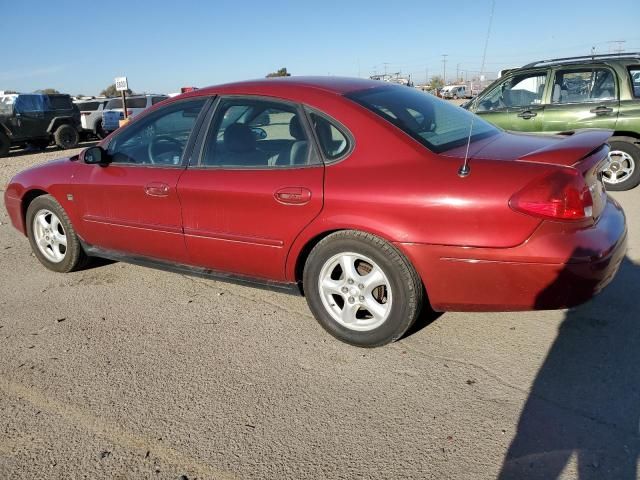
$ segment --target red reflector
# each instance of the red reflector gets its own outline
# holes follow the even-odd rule
[[[531,182],[511,198],[509,204],[513,209],[530,215],[557,220],[583,220],[592,216],[593,199],[584,179],[577,170],[567,168],[555,171]]]

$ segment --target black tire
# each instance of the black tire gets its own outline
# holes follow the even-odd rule
[[[4,133],[0,132],[0,157],[4,157],[8,154],[10,149],[11,143],[9,139]]]
[[[633,169],[631,173],[626,176],[623,180],[617,183],[609,183],[607,174],[608,168],[604,171],[603,180],[607,190],[614,191],[624,191],[632,189],[640,183],[640,147],[634,143],[636,139],[625,137],[619,137],[609,140],[610,149],[610,153],[621,152],[631,157],[631,162],[625,160],[625,166],[630,163]],[[619,156],[613,155],[612,158],[620,158]]]
[[[339,340],[355,346],[364,347],[378,347],[395,341],[402,337],[420,315],[424,301],[424,291],[421,280],[413,267],[403,254],[388,242],[374,235],[358,231],[339,231],[328,236],[319,242],[310,253],[305,264],[303,276],[303,285],[309,307],[317,320],[324,329]],[[388,315],[381,325],[366,331],[359,331],[346,327],[334,319],[328,309],[324,306],[319,285],[321,273],[326,262],[343,252],[351,252],[367,257],[377,264],[389,281],[393,301],[390,308]]]
[[[60,126],[55,130],[54,137],[55,142],[58,147],[62,149],[69,149],[73,148],[77,146],[79,141],[79,133],[75,128],[68,124],[65,124]]]
[[[33,140],[29,142],[30,145],[35,148],[44,151],[49,146],[50,142],[48,139],[36,139],[38,140]]]
[[[86,265],[88,258],[83,249],[72,225],[63,207],[50,195],[44,195],[38,197],[31,202],[27,210],[26,219],[27,234],[34,254],[45,267],[55,272],[65,273],[81,269]],[[59,262],[55,262],[48,259],[41,251],[36,241],[34,233],[34,220],[38,213],[46,210],[56,215],[59,220],[65,234],[67,243],[64,258]]]
[[[108,134],[109,133],[105,132],[102,126],[102,120],[98,120],[96,124],[95,132],[95,136],[99,139],[104,139]]]

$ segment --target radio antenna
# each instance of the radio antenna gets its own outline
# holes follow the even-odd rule
[[[469,152],[475,114],[472,113],[464,160],[463,164],[458,171],[458,175],[463,178],[469,175],[470,171],[469,162]],[[480,73],[481,82],[483,77],[487,50],[491,29],[495,6],[495,0],[492,0],[488,28],[483,51]]]

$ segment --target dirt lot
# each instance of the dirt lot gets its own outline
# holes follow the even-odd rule
[[[635,301],[640,277],[640,189],[615,196],[626,209],[630,226],[629,259],[612,285],[594,301],[570,311],[506,314],[445,314],[395,344],[375,350],[355,349],[333,340],[313,321],[304,299],[116,263],[62,276],[43,269],[32,255],[27,240],[11,227],[3,207],[0,213],[0,479],[87,479],[376,478],[495,479],[505,464],[502,478],[637,479],[640,408],[640,309]],[[61,156],[59,150],[38,154],[17,154],[0,160],[0,190],[20,169]]]

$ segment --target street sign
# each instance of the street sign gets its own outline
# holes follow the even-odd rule
[[[115,78],[115,82],[116,90],[119,91],[124,91],[128,90],[128,86],[127,77],[117,77]]]

